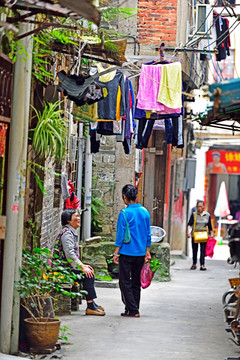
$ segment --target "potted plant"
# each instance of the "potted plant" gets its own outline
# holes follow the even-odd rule
[[[80,275],[76,275],[67,267],[65,267],[62,261],[56,254],[52,254],[50,250],[46,249],[35,248],[32,253],[23,249],[23,256],[22,267],[20,270],[20,279],[16,283],[16,287],[20,295],[21,301],[21,305],[27,312],[30,317],[25,319],[25,334],[31,351],[36,352],[48,352],[53,350],[57,341],[60,327],[60,320],[55,318],[51,299],[52,300],[58,291],[68,296],[74,297],[79,296],[81,297],[84,291],[72,292],[71,287]],[[66,291],[66,284],[71,286]]]

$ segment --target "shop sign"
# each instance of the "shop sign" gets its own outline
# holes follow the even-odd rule
[[[210,150],[206,152],[206,170],[207,174],[216,173],[217,173],[240,174],[240,152],[238,152],[227,150]]]

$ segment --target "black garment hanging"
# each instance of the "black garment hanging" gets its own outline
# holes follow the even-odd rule
[[[226,18],[219,16],[219,14],[214,13],[213,17],[215,22],[217,37],[216,43],[218,51],[218,53],[216,56],[216,60],[219,61],[226,59],[227,54],[229,57],[230,53],[229,49],[230,45],[230,38],[228,21]]]
[[[88,77],[73,75],[67,75],[63,70],[57,73],[61,83],[58,86],[58,91],[63,92],[66,97],[70,100],[74,101],[77,106],[81,106],[85,104],[92,104],[104,98],[102,88],[100,85],[93,81],[93,77],[90,76]]]

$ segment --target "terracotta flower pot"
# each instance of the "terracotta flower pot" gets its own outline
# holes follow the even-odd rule
[[[24,320],[25,322],[25,327],[26,335],[31,351],[40,353],[49,352],[53,350],[58,338],[60,326],[61,321],[59,319],[41,318],[43,319],[37,318],[37,321],[31,318],[28,318]]]

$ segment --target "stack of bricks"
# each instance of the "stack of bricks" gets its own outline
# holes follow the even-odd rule
[[[177,7],[178,1],[176,0],[163,1],[153,0],[138,0],[138,39],[139,43],[152,45],[153,44],[158,44],[163,42],[168,44],[168,46],[175,46],[176,42],[177,26]]]

